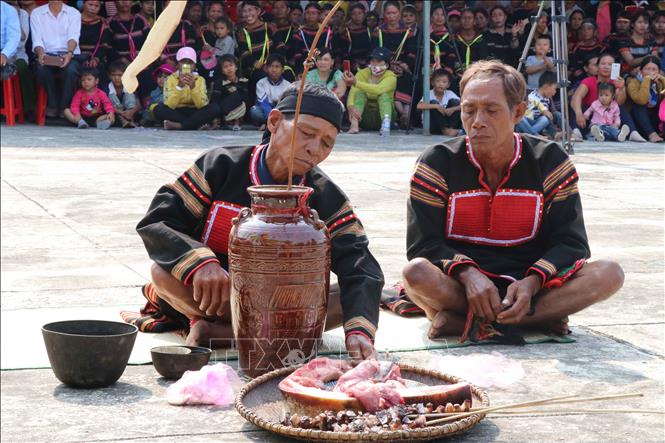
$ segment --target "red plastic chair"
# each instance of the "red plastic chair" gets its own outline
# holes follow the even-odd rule
[[[25,123],[20,82],[18,75],[15,74],[7,79],[2,81],[3,101],[3,106],[0,110],[0,115],[4,115],[6,118],[8,126],[15,126],[17,117],[20,124]]]
[[[37,100],[35,112],[35,123],[40,126],[44,126],[46,121],[47,96],[46,89],[41,85],[37,82],[36,84],[37,88]]]

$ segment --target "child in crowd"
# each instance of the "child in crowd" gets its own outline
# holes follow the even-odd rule
[[[246,102],[248,98],[247,78],[238,78],[239,61],[233,54],[225,54],[219,60],[219,68],[215,72],[211,102],[216,103],[220,108],[221,113],[219,118],[228,124],[232,125],[232,130],[237,131],[241,129],[240,124],[242,119],[246,113]]]
[[[523,118],[516,126],[517,131],[533,135],[539,135],[543,133],[552,138],[559,138],[561,133],[557,133],[555,123],[560,123],[560,113],[553,111],[553,106],[552,99],[555,95],[558,87],[556,73],[547,71],[540,76],[538,88],[530,93],[527,100],[527,108]]]
[[[215,23],[215,33],[217,38],[215,42],[215,47],[214,52],[217,57],[220,57],[227,54],[234,54],[235,48],[235,43],[231,35],[232,25],[230,21],[227,17],[220,17]]]
[[[195,70],[197,59],[196,51],[191,47],[182,47],[176,52],[177,70],[167,78],[164,90],[163,103],[158,104],[153,111],[155,118],[164,122],[164,128],[168,130],[179,130],[208,129],[212,121],[219,113],[218,105],[209,103],[205,81]]]
[[[153,71],[152,76],[158,86],[151,92],[149,97],[144,104],[144,108],[142,116],[141,126],[152,126],[156,121],[154,114],[154,108],[159,104],[163,103],[163,95],[164,85],[168,77],[175,72],[175,68],[166,62]]]
[[[433,87],[429,95],[430,99],[429,103],[424,103],[422,99],[416,108],[420,110],[438,111],[436,112],[430,112],[430,127],[432,133],[439,133],[448,136],[457,136],[461,127],[460,110],[461,109],[459,96],[449,89],[451,82],[451,75],[443,69],[437,69],[432,74],[432,83]]]
[[[616,87],[610,83],[598,83],[598,97],[584,113],[584,117],[591,120],[591,126],[590,131],[597,141],[602,141],[607,140],[623,142],[630,131],[628,125],[621,125],[620,113],[619,106],[615,99]]]
[[[69,108],[65,109],[64,114],[67,120],[76,125],[81,129],[85,129],[91,126],[95,126],[99,129],[108,129],[115,119],[113,106],[106,93],[98,88],[99,78],[98,72],[93,68],[84,68],[81,72],[80,77],[81,89],[77,90],[73,97]]]
[[[549,36],[543,35],[536,38],[534,49],[535,55],[528,56],[525,63],[527,78],[527,90],[532,91],[538,88],[538,82],[540,77],[544,71],[554,71],[554,65],[551,58],[546,55],[550,52],[551,43]]]
[[[284,60],[282,56],[278,54],[270,54],[266,62],[265,68],[267,76],[258,81],[256,85],[256,104],[250,108],[250,117],[255,124],[260,126],[260,130],[265,129],[265,124],[268,114],[272,110],[279,100],[282,94],[291,83],[283,78],[284,68]]]
[[[114,108],[117,117],[116,124],[126,128],[135,128],[134,119],[135,115],[140,111],[141,106],[135,95],[125,90],[122,83],[122,76],[126,68],[125,63],[119,60],[109,63],[108,72],[110,82],[108,86],[108,96]]]

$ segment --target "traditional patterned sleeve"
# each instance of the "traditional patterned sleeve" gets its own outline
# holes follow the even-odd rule
[[[369,242],[361,222],[343,192],[329,180],[320,194],[322,200],[316,205],[331,235],[331,270],[336,274],[340,288],[340,299],[343,315],[343,328],[347,337],[354,334],[364,335],[373,342],[378,325],[380,297],[384,282],[383,273],[377,261],[369,250]]]
[[[543,185],[545,200],[545,212],[544,216],[549,226],[549,237],[547,241],[547,249],[544,255],[527,270],[527,275],[536,273],[542,277],[542,287],[546,286],[547,282],[572,266],[579,260],[586,259],[590,256],[590,250],[584,224],[581,200],[578,189],[578,175],[573,163],[563,151],[557,150],[552,150],[554,154],[547,162],[555,167],[549,166]]]
[[[210,262],[219,262],[214,252],[198,240],[195,236],[196,228],[203,222],[210,207],[212,195],[208,177],[214,173],[218,175],[225,173],[220,166],[215,166],[215,151],[210,151],[199,159],[172,183],[161,187],[154,198],[145,217],[138,223],[137,230],[144,243],[150,258],[185,284],[189,284],[192,276],[200,267]]]
[[[417,161],[411,180],[409,198],[407,202],[407,256],[409,260],[420,257],[425,258],[442,269],[449,276],[455,267],[462,264],[477,265],[474,261],[467,256],[460,253],[448,244],[444,233],[446,208],[448,201],[449,191],[445,176],[447,168],[447,153],[440,147],[435,146],[427,149]]]

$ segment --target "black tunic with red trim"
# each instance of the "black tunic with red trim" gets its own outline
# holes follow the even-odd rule
[[[540,138],[515,134],[515,153],[507,174],[495,192],[491,192],[484,180],[482,170],[474,155],[472,145],[462,136],[447,143],[430,147],[418,159],[411,181],[408,205],[407,252],[408,259],[422,257],[441,267],[448,276],[457,265],[465,263],[475,266],[491,276],[505,275],[518,280],[533,272],[542,276],[543,286],[559,273],[574,265],[577,260],[589,258],[590,253],[583,218],[581,200],[578,191],[578,175],[571,160],[558,145]]]
[[[227,269],[228,236],[232,225],[231,221],[243,207],[249,207],[251,200],[246,188],[252,185],[269,184],[272,180],[265,164],[266,144],[253,147],[214,148],[203,155],[173,183],[160,188],[153,200],[145,217],[139,222],[137,229],[151,259],[185,284],[189,284],[194,272],[206,263],[217,262]],[[344,193],[318,168],[314,168],[303,178],[301,183],[314,189],[309,203],[326,223],[331,236],[331,269],[337,276],[340,289],[345,334],[361,333],[373,340],[378,323],[380,295],[383,285],[383,275],[379,265],[368,249],[368,241],[361,223]]]

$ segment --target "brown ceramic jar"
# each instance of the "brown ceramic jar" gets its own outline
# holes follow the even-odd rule
[[[324,223],[318,219],[318,214],[307,205],[307,198],[313,189],[300,186],[252,186],[247,188],[252,200],[250,209],[245,207],[233,221],[229,242],[229,266],[231,285],[232,323],[239,355],[240,368],[252,377],[286,366],[303,363],[314,357],[325,324],[330,268],[330,238]]]

